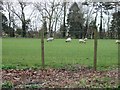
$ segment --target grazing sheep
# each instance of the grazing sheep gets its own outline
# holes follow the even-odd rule
[[[116,40],[116,45],[118,43],[119,45],[120,41],[120,40]]]
[[[87,38],[85,38],[84,41],[87,41]]]
[[[83,39],[79,39],[79,43],[85,43],[87,42]]]
[[[53,39],[55,38],[51,37],[47,39],[47,42],[55,40]]]
[[[66,41],[67,42],[71,42],[72,39],[71,38],[67,38]]]

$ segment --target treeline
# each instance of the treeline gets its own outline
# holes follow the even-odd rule
[[[113,39],[118,38],[118,34],[120,29],[120,13],[118,9],[120,2],[90,2],[92,3],[84,2],[81,3],[77,2],[63,2],[59,1],[55,2],[55,0],[54,0],[50,2],[38,2],[34,3],[30,2],[25,2],[21,0],[16,1],[18,2],[2,1],[1,0],[2,9],[1,7],[2,20],[2,33],[3,37],[25,37],[36,38],[40,38],[40,34],[42,25],[45,20],[46,24],[46,30],[44,31],[46,39],[47,37],[64,38],[68,37],[77,38],[89,38],[93,39],[94,38],[93,23],[96,22],[96,26],[98,27],[98,36],[100,39],[109,38]],[[105,15],[108,18],[104,18]],[[99,19],[101,20],[96,20]]]

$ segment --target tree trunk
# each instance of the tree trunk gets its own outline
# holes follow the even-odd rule
[[[103,39],[103,35],[102,24],[102,16],[103,18],[102,13],[102,6],[101,9],[101,14],[100,18],[101,16],[100,21],[100,28],[99,35],[100,39]]]
[[[56,31],[56,30],[58,18],[56,18],[55,23],[55,33]]]
[[[52,32],[51,21],[52,17],[50,17],[49,20],[49,37],[52,37]]]
[[[11,17],[11,13],[12,12],[8,11],[9,15],[9,25],[8,23],[9,31],[9,35],[10,37],[14,37],[14,28],[11,27],[11,21],[12,23]]]
[[[22,22],[22,37],[26,37],[26,26],[25,22]]]
[[[65,23],[66,15],[66,1],[64,1],[64,13],[63,26],[63,38],[65,38],[66,34],[66,27]]]

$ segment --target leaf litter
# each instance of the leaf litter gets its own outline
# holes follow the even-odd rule
[[[17,70],[13,69],[4,70],[4,69],[0,72],[2,72],[2,84],[5,84],[6,81],[8,81],[12,83],[13,87],[17,88],[21,88],[29,86],[31,87],[40,88],[38,87],[47,88],[45,87],[52,88],[114,88],[118,87],[118,69],[102,71],[95,71],[92,69],[86,67],[76,66],[78,68],[75,68],[71,70],[65,68],[63,69],[53,69],[55,68],[39,69],[35,70],[33,69],[20,69],[22,70],[15,69]]]

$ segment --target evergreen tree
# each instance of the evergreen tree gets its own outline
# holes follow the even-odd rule
[[[118,39],[119,38],[120,32],[120,11],[117,12],[116,11],[113,15],[113,20],[111,22],[112,26],[111,24],[111,33],[110,34],[111,38],[117,38],[115,37],[113,36],[116,36],[116,35],[113,35],[117,33],[117,35]]]
[[[84,32],[83,27],[84,19],[83,18],[83,14],[78,6],[78,5],[75,1],[71,7],[70,6],[68,17],[67,22],[69,29],[69,34],[73,37],[78,38],[82,38],[83,36],[83,30]]]

